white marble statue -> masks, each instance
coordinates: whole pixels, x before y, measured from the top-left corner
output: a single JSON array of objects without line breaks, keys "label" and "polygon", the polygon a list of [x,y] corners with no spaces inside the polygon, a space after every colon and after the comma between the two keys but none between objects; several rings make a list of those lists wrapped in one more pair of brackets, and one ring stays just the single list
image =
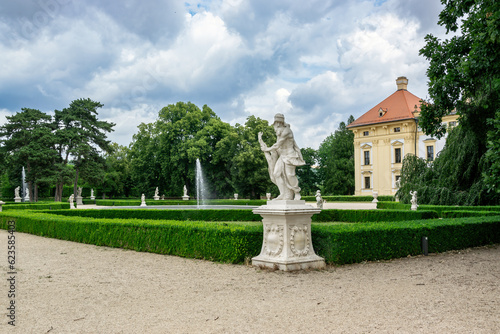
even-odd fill
[{"label": "white marble statue", "polygon": [[411,201],[411,210],[417,210],[418,205],[417,202],[417,191],[410,191],[410,195],[412,196]]},{"label": "white marble statue", "polygon": [[26,187],[25,192],[26,196],[25,194],[25,201],[30,201],[30,196],[29,189],[30,188]]},{"label": "white marble statue", "polygon": [[266,193],[266,196],[267,200],[271,200],[271,193]]},{"label": "white marble statue", "polygon": [[237,200],[238,200],[238,195],[236,192],[234,195],[234,199]]},{"label": "white marble statue", "polygon": [[68,200],[70,204],[70,209],[75,209],[74,200],[74,194],[71,194]]},{"label": "white marble statue", "polygon": [[372,195],[373,197],[372,203],[377,203],[378,201],[378,193],[377,191],[373,191]]},{"label": "white marble statue", "polygon": [[141,205],[139,206],[147,206],[145,198],[145,194],[142,194],[141,197]]},{"label": "white marble statue", "polygon": [[315,196],[316,198],[317,207],[321,209],[323,209],[324,201],[321,195],[320,189],[319,191],[318,189]]},{"label": "white marble statue", "polygon": [[20,196],[20,186],[19,186],[14,189],[15,191],[15,197],[14,199],[16,203],[21,202],[22,200],[22,198]]},{"label": "white marble statue", "polygon": [[160,199],[159,194],[159,190],[157,186],[155,190],[154,197],[153,195],[154,200],[158,200]]},{"label": "white marble statue", "polygon": [[187,188],[185,184],[183,188],[184,193],[183,197],[182,195],[183,200],[189,200],[189,196],[187,194]]},{"label": "white marble statue", "polygon": [[159,196],[159,191],[158,187],[156,187],[154,196]]},{"label": "white marble statue", "polygon": [[277,142],[269,148],[262,139],[262,132],[258,132],[258,139],[262,150],[265,154],[268,164],[269,174],[272,182],[277,185],[280,192],[279,196],[274,200],[300,200],[300,189],[295,171],[297,166],[305,165],[301,152],[295,141],[289,124],[285,123],[283,114],[275,114],[273,126],[276,132]]},{"label": "white marble statue", "polygon": [[92,187],[91,192],[91,198],[90,196],[91,200],[92,200],[96,199],[95,198],[94,192]]}]

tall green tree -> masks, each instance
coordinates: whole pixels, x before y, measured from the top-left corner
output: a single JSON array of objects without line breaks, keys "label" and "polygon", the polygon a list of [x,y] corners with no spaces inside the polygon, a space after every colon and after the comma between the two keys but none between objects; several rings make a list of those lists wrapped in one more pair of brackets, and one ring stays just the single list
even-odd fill
[{"label": "tall green tree", "polygon": [[110,151],[111,147],[106,133],[113,131],[114,123],[98,120],[98,114],[97,109],[102,107],[102,104],[87,98],[72,101],[69,106],[61,111],[55,109],[55,114],[54,119],[57,129],[55,133],[57,141],[56,146],[59,156],[58,162],[61,166],[62,170],[59,179],[57,180],[55,200],[62,201],[62,191],[64,183],[63,176],[67,170],[66,167],[71,157],[75,172],[73,185],[75,197],[76,197],[79,174],[85,161],[93,158],[99,155],[99,150],[106,152]]},{"label": "tall green tree", "polygon": [[272,146],[276,141],[276,135],[273,128],[267,121],[254,116],[247,117],[244,127],[236,123],[236,130],[238,133],[238,141],[236,141],[235,155],[233,159],[233,163],[231,173],[233,177],[233,183],[237,192],[245,197],[258,199],[262,195],[269,192],[276,196],[278,193],[277,187],[271,182],[266,158],[260,147],[258,139],[258,133],[262,131],[262,138],[268,146]]},{"label": "tall green tree", "polygon": [[100,179],[95,179],[98,175],[94,173],[89,173],[94,179],[89,179],[85,176],[85,180],[92,186],[104,197],[108,195],[115,198],[121,196],[128,197],[131,193],[133,184],[131,177],[130,150],[128,147],[120,145],[116,143],[112,143],[110,152],[105,153],[103,157],[105,166],[100,175]]},{"label": "tall green tree", "polygon": [[54,127],[50,116],[36,109],[26,108],[22,108],[22,111],[12,116],[7,116],[7,123],[0,128],[0,135],[3,139],[4,149],[8,153],[6,161],[12,168],[15,166],[25,166],[28,188],[31,201],[38,201],[38,185],[52,175],[51,162],[57,154],[54,148],[55,138],[53,131]]},{"label": "tall green tree", "polygon": [[301,195],[314,195],[319,188],[319,183],[320,179],[318,173],[318,152],[312,148],[309,147],[305,148],[301,148],[301,152],[306,165],[298,167],[296,170],[296,173],[299,180],[299,185],[301,189]]},{"label": "tall green tree", "polygon": [[195,162],[199,159],[203,169],[208,189],[212,197],[222,197],[234,191],[230,181],[230,168],[223,156],[217,155],[217,145],[221,139],[228,137],[233,129],[230,125],[221,121],[219,117],[205,104],[201,109],[192,103],[177,102],[161,109],[156,122],[149,124],[141,124],[130,148],[132,178],[137,186],[140,192],[152,195],[156,187],[163,193],[169,196],[182,196],[184,184],[192,197],[195,193]]},{"label": "tall green tree", "polygon": [[[351,131],[347,129],[346,123],[341,122],[338,129],[324,140],[321,144],[318,151],[319,163],[319,172],[320,178],[323,184],[323,190],[324,194],[346,195],[353,195],[355,186],[354,181],[354,135]],[[352,114],[348,119],[348,125],[355,120]]]},{"label": "tall green tree", "polygon": [[130,171],[133,184],[133,194],[138,197],[143,193],[150,193],[155,186],[164,187],[159,191],[165,191],[169,194],[168,189],[165,189],[167,183],[164,177],[162,186],[159,184],[160,176],[162,171],[162,167],[159,159],[160,153],[158,131],[154,123],[141,123],[138,127],[138,132],[133,135],[133,139],[130,145]]},{"label": "tall green tree", "polygon": [[[500,120],[500,2],[493,0],[442,0],[444,8],[440,14],[438,23],[446,28],[447,33],[453,33],[453,37],[443,40],[431,35],[426,36],[426,46],[419,51],[431,62],[427,71],[430,101],[421,106],[422,111],[419,124],[426,133],[440,137],[445,134],[446,128],[441,123],[442,117],[455,110],[460,116],[459,121],[464,131],[478,137],[474,140],[482,144],[476,147],[481,158],[488,149],[488,153],[485,157],[486,166],[483,173],[490,190],[500,192],[500,145],[498,145],[498,132],[496,125]],[[481,159],[470,159],[468,164],[478,166]]]}]

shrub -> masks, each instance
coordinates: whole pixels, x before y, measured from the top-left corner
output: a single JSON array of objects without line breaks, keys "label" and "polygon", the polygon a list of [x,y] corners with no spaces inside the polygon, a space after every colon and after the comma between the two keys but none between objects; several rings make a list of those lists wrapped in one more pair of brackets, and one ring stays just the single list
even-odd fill
[{"label": "shrub", "polygon": [[[372,202],[373,200],[373,196],[322,196],[322,198],[328,202]],[[381,195],[383,196],[378,196],[378,201],[393,201],[395,197],[391,196]],[[301,200],[305,200],[309,202],[314,201],[315,203],[316,199],[315,196],[302,196]]]},{"label": "shrub", "polygon": [[246,257],[253,255],[260,251],[262,240],[262,226],[198,222],[189,222],[129,219],[109,219],[72,216],[65,216],[27,211],[12,211],[7,214],[0,212],[0,228],[7,229],[7,220],[16,219],[16,231],[48,237],[103,246],[117,247],[139,251],[159,253],[224,262],[237,263],[243,263]]},{"label": "shrub", "polygon": [[[245,258],[258,255],[261,248],[263,231],[262,226],[237,223],[225,223],[190,221],[131,219],[109,219],[59,215],[60,212],[15,211],[0,212],[0,228],[7,229],[9,220],[16,219],[16,230],[37,235],[92,244],[166,254],[224,262],[243,263]],[[488,217],[478,217],[356,224],[336,224],[312,223],[313,246],[317,254],[325,258],[327,263],[345,264],[370,260],[381,260],[420,254],[421,237],[427,236],[429,241],[429,252],[440,252],[500,242],[500,215]],[[66,211],[74,212],[79,210]]]},{"label": "shrub", "polygon": [[66,216],[74,216],[98,218],[113,219],[136,219],[159,220],[195,221],[260,221],[262,216],[253,214],[252,210],[248,209],[243,210],[233,209],[184,210],[180,209],[172,210],[165,210],[145,209],[141,210],[135,209],[111,209],[89,210],[71,210],[54,212],[54,214]]},{"label": "shrub", "polygon": [[331,222],[335,221],[340,222],[357,222],[362,223],[367,222],[390,221],[399,221],[410,220],[425,219],[438,218],[436,211],[425,210],[414,211],[406,210],[348,210],[324,209],[318,215],[313,215],[312,220],[314,222]]},{"label": "shrub", "polygon": [[43,204],[35,203],[12,203],[6,204],[2,206],[3,210],[58,210],[67,209],[71,208],[69,203],[59,202],[52,202],[50,203]]}]

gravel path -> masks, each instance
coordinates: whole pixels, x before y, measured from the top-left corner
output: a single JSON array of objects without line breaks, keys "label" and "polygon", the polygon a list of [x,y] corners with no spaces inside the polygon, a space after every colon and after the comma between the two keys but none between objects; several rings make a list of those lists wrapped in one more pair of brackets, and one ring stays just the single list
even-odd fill
[{"label": "gravel path", "polygon": [[[9,326],[4,314],[0,323],[0,333],[300,333],[500,333],[500,245],[441,254],[328,268],[322,271],[291,272],[267,271],[248,266],[224,264],[82,244],[40,237],[16,232],[16,327]],[[1,266],[5,278],[7,273],[6,231],[0,230],[0,243],[4,259]],[[6,279],[2,279],[0,286],[0,301],[5,314],[8,303],[7,294],[9,287]]]}]

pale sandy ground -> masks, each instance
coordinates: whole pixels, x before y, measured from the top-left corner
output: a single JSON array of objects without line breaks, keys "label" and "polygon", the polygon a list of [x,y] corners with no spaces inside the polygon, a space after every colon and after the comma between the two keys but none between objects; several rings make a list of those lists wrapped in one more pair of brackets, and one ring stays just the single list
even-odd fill
[{"label": "pale sandy ground", "polygon": [[[224,264],[82,244],[40,237],[16,232],[17,265],[16,300],[16,328],[10,327],[4,314],[0,319],[0,333],[318,333],[500,333],[500,245],[442,254],[328,268],[322,271],[289,272],[265,271],[250,266]],[[7,231],[0,230],[1,268],[3,275],[0,286],[0,306],[5,314],[7,305]]]}]

